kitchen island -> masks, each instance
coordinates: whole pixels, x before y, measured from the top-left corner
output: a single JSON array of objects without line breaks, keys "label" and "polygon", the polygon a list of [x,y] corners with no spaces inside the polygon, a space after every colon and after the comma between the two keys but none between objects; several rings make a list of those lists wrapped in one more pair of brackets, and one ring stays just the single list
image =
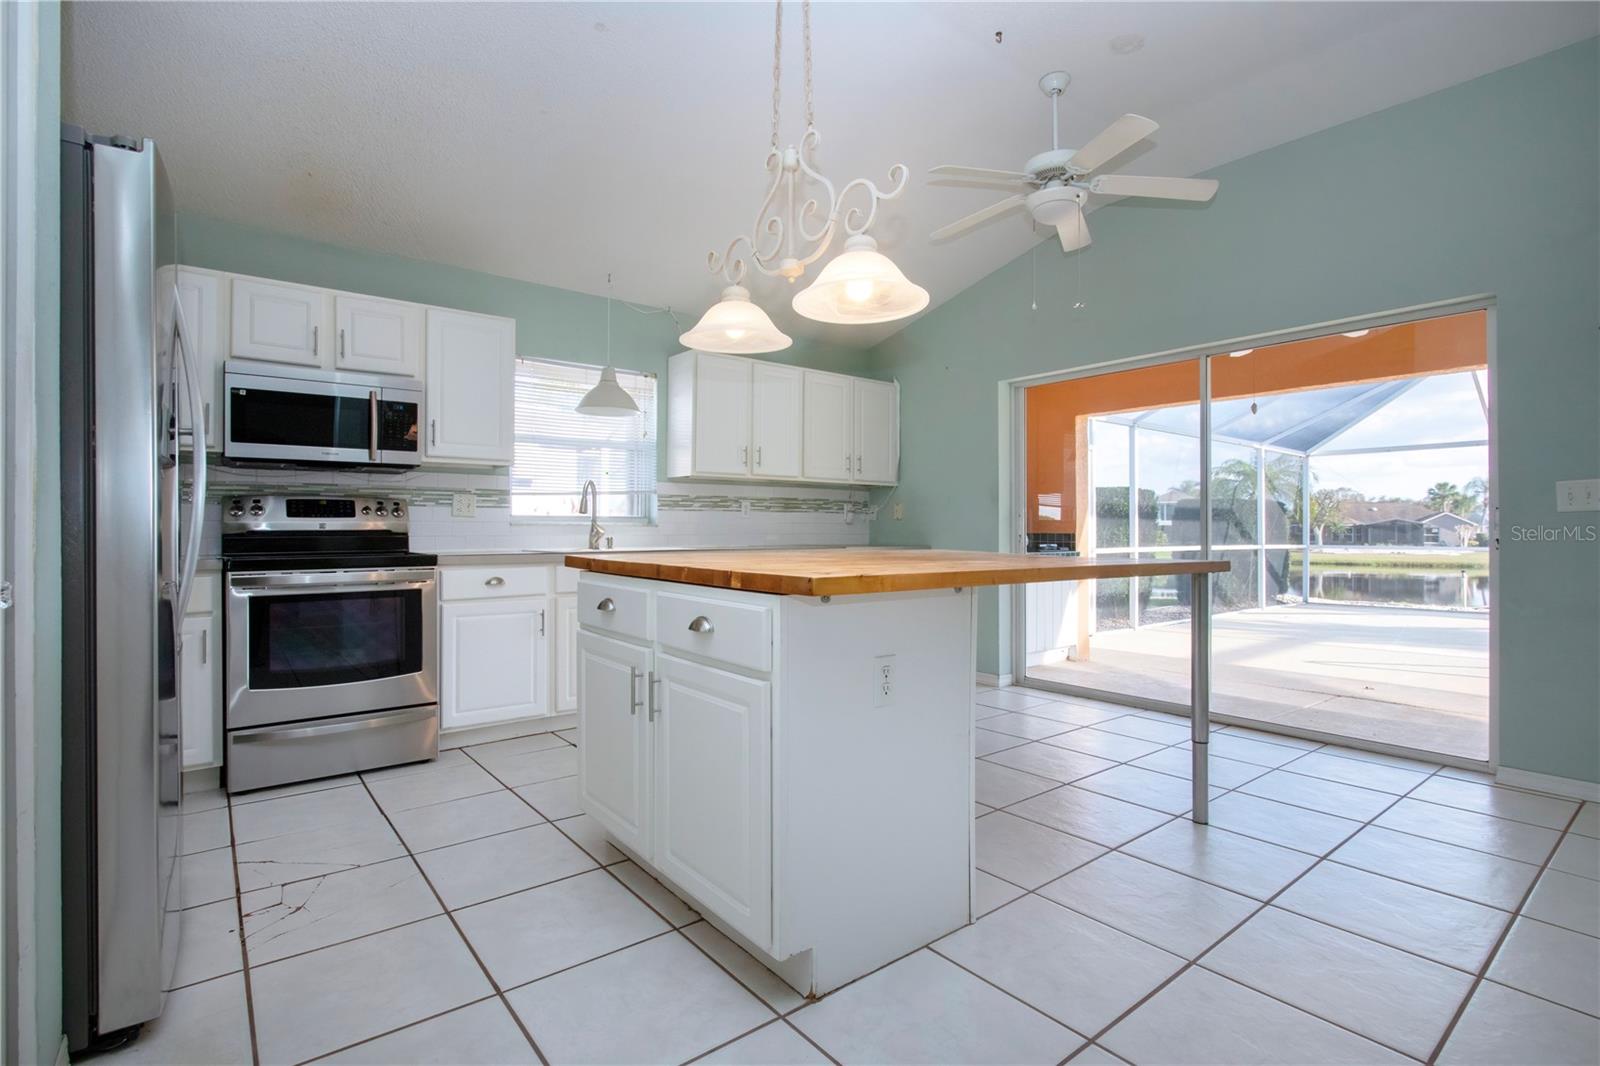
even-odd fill
[{"label": "kitchen island", "polygon": [[1227,571],[1227,562],[1203,560],[1131,561],[972,552],[858,549],[617,553],[568,556],[567,565],[579,570],[579,802],[623,851],[674,889],[803,995],[821,995],[967,923],[973,915],[973,721],[976,586],[1188,574],[1194,582],[1194,818],[1205,820],[1209,575]]}]

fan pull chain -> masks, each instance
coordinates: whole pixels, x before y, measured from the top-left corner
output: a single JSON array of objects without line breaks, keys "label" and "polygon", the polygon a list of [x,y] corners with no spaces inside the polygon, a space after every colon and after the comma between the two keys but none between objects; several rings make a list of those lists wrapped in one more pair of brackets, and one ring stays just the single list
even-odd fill
[{"label": "fan pull chain", "polygon": [[1036,241],[1030,257],[1032,274],[1032,291],[1033,289],[1031,308],[1034,312],[1038,310],[1037,297],[1037,260],[1038,244]]}]

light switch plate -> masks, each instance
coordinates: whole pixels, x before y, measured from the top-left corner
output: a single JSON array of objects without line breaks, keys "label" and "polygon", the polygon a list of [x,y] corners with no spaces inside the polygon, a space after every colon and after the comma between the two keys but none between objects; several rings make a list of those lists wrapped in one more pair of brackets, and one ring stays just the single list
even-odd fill
[{"label": "light switch plate", "polygon": [[893,505],[892,512],[892,516],[894,520],[899,521],[904,519],[904,503],[897,502]]},{"label": "light switch plate", "polygon": [[1575,512],[1600,511],[1600,478],[1561,481],[1557,483],[1557,512]]},{"label": "light switch plate", "polygon": [[476,496],[472,493],[458,493],[452,493],[451,513],[452,517],[463,518],[476,517]]}]

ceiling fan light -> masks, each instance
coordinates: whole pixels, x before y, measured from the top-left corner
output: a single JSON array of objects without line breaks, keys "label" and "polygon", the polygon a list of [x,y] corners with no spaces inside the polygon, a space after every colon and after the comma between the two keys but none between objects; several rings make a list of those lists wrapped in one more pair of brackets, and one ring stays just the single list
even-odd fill
[{"label": "ceiling fan light", "polygon": [[738,285],[731,285],[723,290],[721,299],[708,310],[694,327],[680,336],[679,341],[689,349],[724,354],[754,354],[778,351],[790,347],[792,339],[780,331],[765,312],[751,301],[748,290]]},{"label": "ceiling fan light", "polygon": [[813,283],[795,295],[791,304],[796,312],[815,321],[840,324],[867,324],[893,321],[913,315],[927,307],[930,297],[926,290],[909,281],[891,259],[877,251],[876,241],[867,234],[857,234],[847,239],[844,251],[827,264]]},{"label": "ceiling fan light", "polygon": [[579,402],[576,409],[580,414],[602,417],[625,417],[641,412],[636,402],[619,384],[614,368],[608,365],[603,368],[600,380],[584,396]]}]

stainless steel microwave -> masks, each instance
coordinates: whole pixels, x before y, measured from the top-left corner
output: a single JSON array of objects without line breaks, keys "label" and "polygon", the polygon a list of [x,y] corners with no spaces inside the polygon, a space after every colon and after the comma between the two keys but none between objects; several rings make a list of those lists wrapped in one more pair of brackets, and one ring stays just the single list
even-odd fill
[{"label": "stainless steel microwave", "polygon": [[423,393],[421,381],[377,375],[330,372],[298,367],[228,361],[223,368],[226,386],[224,456],[250,462],[355,466],[414,466],[420,464],[419,431]]}]

